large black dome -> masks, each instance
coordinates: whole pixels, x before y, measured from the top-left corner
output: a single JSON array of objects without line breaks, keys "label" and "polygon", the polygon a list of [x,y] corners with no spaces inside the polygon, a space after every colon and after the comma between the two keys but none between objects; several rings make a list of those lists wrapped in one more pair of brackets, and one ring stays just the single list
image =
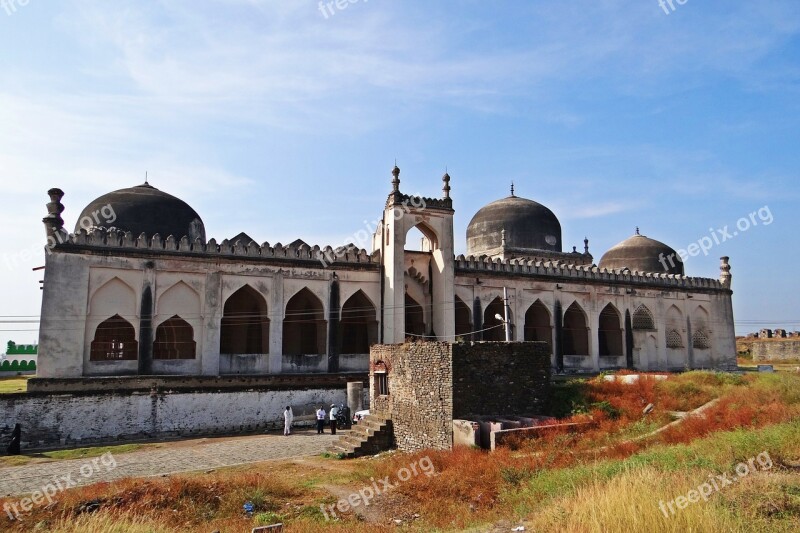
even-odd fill
[{"label": "large black dome", "polygon": [[636,234],[611,248],[604,254],[599,263],[598,267],[613,270],[620,270],[626,268],[632,271],[684,275],[684,266],[680,257],[673,248],[659,241],[640,235],[637,230]]},{"label": "large black dome", "polygon": [[501,248],[504,232],[506,249],[519,250],[541,250],[562,252],[561,229],[560,223],[552,211],[543,205],[531,200],[518,197],[513,195],[493,202],[478,210],[467,227],[467,254],[472,255],[482,255],[494,249]]},{"label": "large black dome", "polygon": [[172,235],[178,239],[187,235],[192,242],[199,237],[205,243],[205,230],[203,222],[197,212],[185,202],[146,183],[134,187],[113,191],[94,200],[83,210],[76,224],[75,231],[101,226],[131,232],[135,236],[144,233],[151,236],[157,233],[163,238]]}]

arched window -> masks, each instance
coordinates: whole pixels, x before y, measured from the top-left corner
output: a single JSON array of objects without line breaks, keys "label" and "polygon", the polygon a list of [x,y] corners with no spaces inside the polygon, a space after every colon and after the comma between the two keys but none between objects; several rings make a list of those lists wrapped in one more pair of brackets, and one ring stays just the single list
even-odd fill
[{"label": "arched window", "polygon": [[418,338],[426,334],[425,328],[423,307],[407,293],[405,294],[405,324],[406,336]]},{"label": "arched window", "polygon": [[564,314],[563,341],[563,351],[564,355],[589,355],[589,344],[587,322],[586,315],[578,303],[574,302],[567,310]]},{"label": "arched window", "polygon": [[684,347],[682,337],[678,331],[673,329],[668,332],[666,336],[666,347],[670,349],[680,349]]},{"label": "arched window", "polygon": [[177,315],[176,315],[157,326],[153,350],[153,358],[157,360],[184,359],[195,359],[196,355],[196,343],[193,337],[193,329],[191,325]]},{"label": "arched window", "polygon": [[377,331],[376,308],[366,296],[363,291],[359,290],[346,301],[342,309],[340,325],[340,337],[341,347],[340,354],[364,354],[369,353],[370,345],[377,342]]},{"label": "arched window", "polygon": [[525,325],[524,329],[525,341],[538,341],[547,342],[549,348],[552,354],[552,331],[550,314],[544,304],[539,299],[527,309],[525,316]]},{"label": "arched window", "polygon": [[639,305],[634,312],[632,319],[632,325],[634,330],[656,330],[655,323],[652,313],[645,305]]},{"label": "arched window", "polygon": [[487,307],[484,312],[484,316],[482,337],[484,341],[491,341],[500,342],[505,341],[505,332],[502,319],[500,321],[496,316],[505,317],[503,300],[497,296]]},{"label": "arched window", "polygon": [[471,309],[457,296],[455,296],[455,337],[469,337],[472,331],[471,316]]},{"label": "arched window", "polygon": [[262,295],[247,284],[228,298],[224,305],[220,339],[220,354],[269,354],[269,321],[266,302]]},{"label": "arched window", "polygon": [[114,315],[100,324],[95,331],[95,336],[90,348],[90,361],[97,361],[138,360],[138,343],[135,337],[135,329],[130,323],[118,315]]},{"label": "arched window", "polygon": [[283,355],[317,355],[326,353],[327,343],[327,323],[324,318],[323,303],[307,288],[303,288],[288,301],[286,308],[286,313],[283,324]]},{"label": "arched window", "polygon": [[701,349],[705,350],[710,348],[710,342],[708,336],[703,330],[699,330],[694,332],[692,342],[693,348],[697,349]]},{"label": "arched window", "polygon": [[623,355],[623,340],[622,335],[621,322],[619,314],[612,304],[608,304],[601,313],[599,319],[598,339],[599,355],[604,356],[616,356]]}]

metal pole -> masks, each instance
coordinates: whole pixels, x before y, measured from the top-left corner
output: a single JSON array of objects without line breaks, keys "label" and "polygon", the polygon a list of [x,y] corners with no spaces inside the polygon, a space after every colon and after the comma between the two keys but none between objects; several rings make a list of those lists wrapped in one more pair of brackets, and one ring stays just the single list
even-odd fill
[{"label": "metal pole", "polygon": [[510,311],[508,293],[507,287],[503,287],[504,301],[504,318],[505,340],[507,342],[511,342],[512,338],[510,318]]}]

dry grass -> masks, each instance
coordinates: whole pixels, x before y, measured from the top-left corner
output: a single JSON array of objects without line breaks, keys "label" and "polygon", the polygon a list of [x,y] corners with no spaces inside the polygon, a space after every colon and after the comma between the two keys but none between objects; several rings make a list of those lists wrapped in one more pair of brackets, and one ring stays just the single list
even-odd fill
[{"label": "dry grass", "polygon": [[[631,386],[594,379],[574,388],[572,421],[594,416],[597,426],[580,433],[554,433],[540,439],[492,453],[470,448],[409,454],[396,453],[379,460],[338,461],[321,459],[269,463],[203,475],[189,475],[103,484],[67,491],[50,509],[38,508],[23,524],[0,523],[4,531],[54,531],[59,533],[248,531],[255,526],[283,520],[289,532],[336,531],[352,533],[395,530],[392,518],[404,519],[409,529],[423,531],[487,530],[487,524],[527,518],[528,531],[789,531],[800,518],[800,480],[780,464],[792,464],[800,458],[800,377],[787,374],[737,376],[692,372],[661,382],[643,380]],[[379,523],[361,523],[353,513],[344,513],[339,521],[325,521],[319,506],[338,500],[324,487],[337,486],[341,494],[368,485],[370,478],[396,477],[400,469],[428,457],[437,471],[436,477],[414,476],[374,503],[382,515]],[[760,473],[668,519],[659,511],[658,500],[670,501],[701,483],[712,473],[730,472],[736,464],[766,450],[777,464],[769,473]],[[714,398],[721,399],[706,415],[650,439],[625,442],[671,420],[669,411],[694,409]],[[253,516],[246,516],[241,507],[246,500],[257,506]],[[657,408],[645,418],[641,411],[650,402]],[[86,503],[96,504],[97,511],[87,512]]]}]

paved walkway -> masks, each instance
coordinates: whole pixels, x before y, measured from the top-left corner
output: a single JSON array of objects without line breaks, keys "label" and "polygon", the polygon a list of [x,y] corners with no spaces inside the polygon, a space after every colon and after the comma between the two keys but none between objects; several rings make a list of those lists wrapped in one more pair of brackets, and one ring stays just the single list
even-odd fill
[{"label": "paved walkway", "polygon": [[103,462],[100,458],[65,460],[11,467],[0,467],[0,497],[31,493],[50,485],[57,487],[78,486],[128,477],[143,477],[194,471],[201,471],[270,460],[319,455],[338,437],[328,434],[318,435],[313,431],[300,431],[289,437],[281,435],[267,435],[244,437],[199,439],[190,441],[164,443],[162,447],[115,455]]}]

